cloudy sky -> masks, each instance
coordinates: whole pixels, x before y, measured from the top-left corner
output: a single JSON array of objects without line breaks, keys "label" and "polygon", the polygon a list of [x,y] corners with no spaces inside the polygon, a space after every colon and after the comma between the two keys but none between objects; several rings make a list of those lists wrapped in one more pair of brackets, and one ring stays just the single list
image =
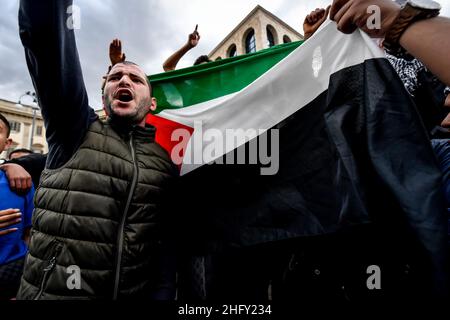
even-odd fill
[{"label": "cloudy sky", "polygon": [[[117,37],[121,39],[128,59],[139,63],[148,74],[161,73],[163,61],[186,42],[188,35],[198,23],[201,36],[200,44],[185,56],[179,63],[179,67],[190,66],[198,55],[209,53],[258,3],[302,33],[301,26],[304,16],[317,7],[325,7],[331,0],[189,0],[73,0],[81,12],[81,28],[76,31],[77,43],[85,81],[88,91],[91,106],[96,109],[101,108],[100,80],[109,65],[108,48],[110,40]],[[22,47],[18,35],[17,16],[19,0],[2,0],[2,17],[0,24],[0,98],[17,102],[18,97],[26,91],[34,90],[27,70]],[[443,15],[450,16],[450,0],[440,0],[443,10]],[[24,103],[32,102],[24,99]]]}]

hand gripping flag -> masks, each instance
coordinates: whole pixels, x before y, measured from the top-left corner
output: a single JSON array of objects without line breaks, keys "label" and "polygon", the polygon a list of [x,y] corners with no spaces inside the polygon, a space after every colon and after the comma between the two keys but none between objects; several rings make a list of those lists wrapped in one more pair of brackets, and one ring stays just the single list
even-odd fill
[{"label": "hand gripping flag", "polygon": [[[253,53],[150,77],[159,106],[155,114],[149,116],[148,121],[157,127],[157,141],[164,146],[181,167],[180,189],[173,197],[178,206],[177,213],[185,241],[198,241],[210,249],[225,246],[244,246],[333,232],[351,226],[376,223],[393,235],[394,242],[403,237],[403,227],[412,232],[437,266],[441,265],[445,248],[446,226],[443,201],[440,189],[441,177],[427,136],[415,107],[399,78],[382,52],[370,38],[360,31],[348,35],[338,32],[333,22],[326,22],[315,35],[303,43],[290,43]],[[270,164],[258,158],[257,164],[226,163],[227,156],[239,147],[249,151],[244,158],[248,161],[252,141],[264,141],[272,151]],[[227,130],[246,134],[245,139],[227,139]],[[275,163],[277,169],[265,175],[263,169]],[[278,133],[266,139],[260,138],[275,129]],[[180,128],[186,135],[173,134]],[[264,147],[262,142],[256,149]]]}]

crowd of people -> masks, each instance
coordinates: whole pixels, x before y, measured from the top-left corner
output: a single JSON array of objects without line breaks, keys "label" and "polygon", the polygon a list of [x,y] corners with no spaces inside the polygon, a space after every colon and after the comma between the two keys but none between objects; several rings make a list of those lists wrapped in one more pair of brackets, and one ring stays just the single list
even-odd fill
[{"label": "crowd of people", "polygon": [[[176,246],[170,237],[167,211],[170,206],[170,194],[176,185],[179,173],[166,151],[155,140],[155,128],[145,123],[146,116],[157,108],[157,101],[152,95],[152,86],[141,66],[126,60],[120,40],[114,39],[109,47],[110,66],[102,86],[103,104],[108,120],[103,123],[89,106],[76,49],[74,30],[69,31],[62,17],[72,0],[55,1],[21,0],[19,12],[20,33],[30,74],[39,98],[39,103],[46,126],[49,151],[47,155],[33,154],[31,150],[21,149],[10,152],[8,160],[0,166],[0,299],[93,299],[145,298],[156,300],[229,298],[227,290],[214,297],[197,293],[199,270],[208,266],[204,256],[201,267],[195,259],[190,259],[190,271],[186,272],[186,261],[181,261]],[[303,31],[307,42],[328,18],[335,21],[339,30],[350,34],[359,28],[374,38],[385,38],[379,44],[417,107],[442,172],[442,192],[450,206],[450,59],[446,58],[450,49],[450,19],[438,16],[438,8],[416,8],[417,13],[405,23],[402,19],[411,12],[391,0],[334,0],[329,7],[315,9],[303,21]],[[298,293],[296,286],[310,285],[306,277],[290,277],[286,271],[294,262],[290,261],[285,269],[276,271],[285,284],[268,288],[255,280],[241,279],[256,293],[248,299],[283,299]],[[249,253],[244,249],[231,257],[225,253],[218,261],[241,258],[239,266],[247,275],[255,273],[244,265],[250,258],[265,264],[268,250],[277,251],[269,246]],[[197,25],[185,45],[168,58],[163,65],[164,72],[174,70],[182,56],[198,44],[200,36]],[[80,265],[83,283],[81,292],[67,289],[67,271],[63,266]],[[11,145],[9,120],[0,114],[0,153]],[[382,20],[380,28],[367,28],[367,7],[374,4],[380,7]],[[346,245],[332,236],[333,247],[327,247],[331,240],[326,238],[317,248],[329,252],[337,244]],[[442,288],[433,288],[438,296],[448,294],[446,283],[442,283]],[[335,299],[343,293],[331,292],[315,294]],[[207,56],[200,56],[193,65],[210,62]],[[212,274],[212,282],[225,283],[228,279],[216,279],[220,273]],[[52,27],[44,21],[55,21]]]}]

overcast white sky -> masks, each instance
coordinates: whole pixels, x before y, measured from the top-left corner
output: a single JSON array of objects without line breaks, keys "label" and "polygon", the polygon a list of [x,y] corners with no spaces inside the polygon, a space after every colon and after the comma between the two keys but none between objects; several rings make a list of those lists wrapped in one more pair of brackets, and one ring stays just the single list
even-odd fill
[{"label": "overcast white sky", "polygon": [[[87,89],[89,94],[90,105],[96,109],[101,107],[100,87],[101,77],[106,71],[109,64],[108,47],[111,39],[118,37],[122,40],[127,59],[140,64],[148,74],[152,74],[162,72],[162,63],[171,54],[185,43],[188,35],[198,23],[201,36],[201,42],[180,61],[179,67],[190,66],[198,55],[209,53],[255,6],[259,4],[302,33],[301,26],[304,16],[317,7],[326,7],[332,0],[188,0],[74,0],[74,4],[81,8],[81,29],[76,31],[77,43]],[[24,91],[34,90],[27,70],[22,47],[19,39],[17,22],[18,0],[2,0],[2,18],[0,22],[0,99],[16,101]],[[443,15],[450,16],[450,0],[438,0],[443,7]],[[25,103],[32,102],[24,99]]]}]

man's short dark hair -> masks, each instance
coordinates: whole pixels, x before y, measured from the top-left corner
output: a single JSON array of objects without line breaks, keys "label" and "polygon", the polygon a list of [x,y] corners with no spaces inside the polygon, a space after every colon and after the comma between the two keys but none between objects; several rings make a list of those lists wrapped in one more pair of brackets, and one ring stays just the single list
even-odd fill
[{"label": "man's short dark hair", "polygon": [[[107,73],[104,77],[104,81],[101,88],[102,95],[104,94],[104,90],[106,83],[106,79],[108,75],[113,67],[114,66],[110,66]],[[133,65],[140,67],[139,65],[133,62],[129,61],[122,61],[115,64]],[[153,91],[151,83],[148,77],[146,76],[145,78],[150,89],[150,96],[152,96],[152,91]]]},{"label": "man's short dark hair", "polygon": [[10,152],[8,157],[11,158],[11,154],[12,155],[15,153],[24,153],[31,154],[35,153],[31,150],[24,148],[18,148],[20,149],[16,149]]},{"label": "man's short dark hair", "polygon": [[10,124],[8,120],[0,113],[0,121],[2,121],[5,125],[7,129],[7,138],[9,138],[11,130]]},{"label": "man's short dark hair", "polygon": [[195,61],[193,65],[198,65],[205,62],[207,63],[211,62],[211,61],[207,55],[203,55],[199,57],[198,57]]}]

